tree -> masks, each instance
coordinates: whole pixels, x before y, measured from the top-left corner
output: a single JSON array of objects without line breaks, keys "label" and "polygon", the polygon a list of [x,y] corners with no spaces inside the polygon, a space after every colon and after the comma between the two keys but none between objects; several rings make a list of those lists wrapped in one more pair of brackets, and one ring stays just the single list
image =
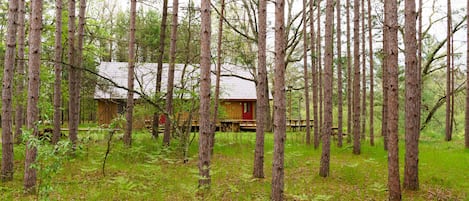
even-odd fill
[{"label": "tree", "polygon": [[366,85],[366,39],[365,18],[365,0],[361,0],[361,23],[362,27],[361,28],[362,32],[361,37],[361,48],[362,58],[361,56],[362,62],[361,61],[362,71],[361,69],[362,80],[361,78],[362,83],[361,88],[362,86],[362,100],[361,98],[362,103],[361,110],[361,116],[360,120],[361,120],[360,140],[365,140],[366,138]]},{"label": "tree", "polygon": [[[24,94],[25,76],[25,0],[18,0],[18,18],[17,41],[18,53],[17,57],[18,57],[16,73],[17,73],[18,81],[16,85],[16,94]],[[25,102],[22,97],[22,100],[18,100],[16,105],[15,124],[15,138],[17,144],[21,143],[22,139],[22,130],[21,130],[25,120],[24,113]]]},{"label": "tree", "polygon": [[319,137],[319,133],[323,134],[322,133],[322,121],[323,114],[322,110],[323,106],[322,101],[322,79],[321,58],[321,30],[320,26],[321,22],[321,5],[320,7],[321,0],[317,0],[316,4],[317,10],[317,27],[316,50],[317,56],[316,54],[317,74],[317,83],[318,103],[318,120],[317,118],[318,124],[318,134],[314,139],[314,147],[317,149],[319,146],[320,141]]},{"label": "tree", "polygon": [[351,53],[350,34],[351,36],[350,19],[350,0],[346,0],[346,35],[347,57],[347,129],[348,135],[347,142],[349,143],[351,142],[352,126],[352,68],[351,64],[352,58]]},{"label": "tree", "polygon": [[360,14],[359,7],[360,9],[360,4],[359,0],[354,0],[354,26],[353,30],[354,30],[353,36],[354,44],[354,66],[353,89],[353,131],[354,142],[353,151],[354,154],[360,154],[360,111],[361,113],[360,106],[360,57],[359,46],[360,42],[359,35],[359,24]]},{"label": "tree", "polygon": [[374,147],[374,73],[373,44],[372,25],[371,4],[371,0],[368,0],[368,29],[369,45],[369,49],[370,69],[370,92],[369,96],[370,100],[370,109],[369,113],[370,117],[369,123],[370,127],[369,126],[370,138],[370,145]]},{"label": "tree", "polygon": [[330,138],[332,130],[332,95],[333,77],[332,79],[333,71],[332,61],[333,59],[333,17],[334,13],[333,0],[326,0],[326,13],[325,36],[325,44],[324,67],[324,73],[325,71],[324,80],[324,109],[323,140],[322,153],[321,158],[319,175],[326,178],[329,174],[330,158]]},{"label": "tree", "polygon": [[13,180],[14,166],[13,140],[12,129],[12,100],[13,82],[15,61],[16,41],[18,6],[18,0],[9,0],[8,5],[8,23],[6,39],[6,45],[3,80],[2,93],[2,116],[1,120],[2,132],[2,149],[1,174],[0,176],[2,181],[9,181]]},{"label": "tree", "polygon": [[341,5],[340,0],[337,0],[336,4],[337,14],[337,55],[338,59],[337,68],[337,76],[338,76],[337,80],[338,84],[338,94],[337,96],[338,102],[338,147],[342,147],[343,142],[343,92],[342,65],[342,52],[341,45],[342,47],[341,34]]},{"label": "tree", "polygon": [[210,143],[209,141],[211,133],[210,110],[210,87],[211,83],[210,72],[210,50],[211,28],[211,21],[210,12],[211,14],[210,0],[201,0],[201,44],[200,67],[200,97],[199,120],[200,124],[199,139],[199,177],[199,187],[209,186],[211,182],[210,171]]},{"label": "tree", "polygon": [[[307,4],[306,0],[303,0],[303,58],[304,80],[305,101],[306,121],[306,142],[308,145],[311,143],[310,122],[310,109],[309,90],[309,77],[308,70],[307,53],[308,49],[307,28],[307,11],[306,13]],[[309,12],[313,12],[312,10]]]},{"label": "tree", "polygon": [[314,131],[313,140],[314,148],[317,149],[319,145],[319,132],[318,111],[318,69],[316,64],[317,58],[317,54],[316,56],[317,51],[315,42],[316,40],[314,24],[315,23],[314,18],[314,6],[318,6],[314,3],[316,1],[310,1],[310,27],[311,31],[310,35],[311,41],[310,48],[312,53],[311,54],[312,76],[312,90],[313,112],[313,125]]},{"label": "tree", "polygon": [[286,136],[286,109],[285,86],[285,36],[284,13],[285,5],[283,0],[277,0],[275,4],[275,78],[274,89],[275,93],[274,102],[274,147],[272,171],[272,185],[271,200],[278,201],[283,200],[284,182],[284,144]]},{"label": "tree", "polygon": [[447,141],[451,141],[452,139],[452,121],[451,117],[453,112],[451,109],[452,108],[451,101],[451,93],[452,95],[451,83],[454,82],[451,78],[452,68],[451,70],[452,60],[452,26],[452,17],[451,4],[451,0],[447,0],[447,52],[446,57],[447,55],[446,70],[447,70],[446,75],[446,119],[445,140]]},{"label": "tree", "polygon": [[167,87],[166,100],[166,113],[167,117],[165,123],[165,127],[163,141],[163,145],[169,146],[170,142],[171,126],[171,120],[170,116],[173,110],[173,94],[174,76],[176,57],[176,47],[177,37],[178,15],[178,0],[173,0],[173,8],[171,33],[170,52],[170,61],[168,73]]},{"label": "tree", "polygon": [[418,190],[419,186],[418,175],[418,144],[420,132],[420,84],[419,73],[420,69],[418,65],[417,57],[416,36],[416,21],[417,17],[415,0],[406,0],[405,3],[405,61],[406,99],[405,106],[405,135],[406,147],[404,173],[404,188],[410,190]]},{"label": "tree", "polygon": [[267,108],[269,107],[268,103],[267,82],[266,54],[266,44],[267,10],[267,4],[266,0],[259,0],[258,17],[259,24],[258,39],[258,71],[256,95],[257,95],[256,114],[256,120],[257,124],[256,133],[256,143],[254,161],[254,165],[253,176],[256,178],[264,178],[264,173],[263,169],[264,165],[264,143],[265,125],[267,120],[268,112]]},{"label": "tree", "polygon": [[59,141],[61,134],[61,127],[62,113],[61,109],[62,101],[61,103],[62,97],[62,84],[61,86],[62,78],[62,9],[63,5],[62,0],[56,0],[56,11],[55,18],[56,16],[55,48],[54,56],[55,60],[54,65],[55,71],[54,94],[54,110],[53,123],[54,125],[52,142],[55,144]]},{"label": "tree", "polygon": [[41,40],[42,18],[42,8],[43,4],[42,0],[31,1],[31,18],[29,37],[29,59],[28,64],[29,68],[28,75],[28,90],[27,113],[27,128],[30,133],[25,152],[25,162],[24,185],[25,192],[29,194],[34,194],[36,189],[36,170],[32,165],[36,162],[37,148],[32,142],[38,135],[38,130],[37,123],[39,119],[38,100],[39,102],[39,74],[41,54]]},{"label": "tree", "polygon": [[[382,116],[381,133],[383,137],[384,150],[388,150],[388,120],[387,122],[388,114],[388,90],[389,92],[388,79],[389,74],[388,69],[388,40],[389,30],[386,26],[386,22],[384,23],[383,24],[383,50],[384,54],[382,68],[382,85],[383,95]],[[387,5],[385,2],[385,6]]]},{"label": "tree", "polygon": [[134,73],[135,65],[135,38],[136,26],[135,28],[136,20],[136,8],[137,0],[131,0],[130,11],[130,27],[128,57],[128,76],[127,78],[128,82],[127,86],[129,90],[127,92],[127,97],[126,120],[126,126],[124,135],[123,139],[124,143],[127,147],[130,147],[132,143],[132,133],[133,119],[134,97],[134,83],[135,71]]},{"label": "tree", "polygon": [[[163,7],[161,24],[161,28],[159,38],[159,45],[158,52],[159,50],[157,65],[157,70],[156,89],[156,93],[158,97],[161,90],[162,73],[163,69],[163,62],[165,47],[166,34],[167,20],[168,0],[163,0]],[[152,136],[156,138],[158,135],[159,120],[159,116],[158,112],[155,112],[153,116],[152,131]]]},{"label": "tree", "polygon": [[385,0],[385,28],[388,29],[387,42],[387,53],[386,51],[388,74],[388,106],[387,119],[384,120],[388,122],[387,132],[389,137],[388,146],[388,178],[389,200],[401,200],[400,178],[399,171],[398,134],[398,104],[399,100],[398,93],[398,41],[397,33],[398,29],[397,5],[397,1],[393,0]]},{"label": "tree", "polygon": [[73,147],[75,148],[77,139],[78,119],[76,119],[75,111],[77,110],[77,106],[78,102],[75,98],[75,93],[76,89],[75,89],[77,81],[76,57],[77,51],[75,44],[75,31],[76,33],[75,24],[75,18],[76,20],[75,12],[76,0],[69,0],[69,10],[68,33],[68,42],[69,48],[68,53],[69,65],[69,92],[70,96],[69,105],[69,137]]},{"label": "tree", "polygon": [[[469,82],[466,82],[466,105],[465,124],[465,147],[468,148],[469,148]],[[469,69],[469,46],[469,42],[467,42],[467,51],[466,55],[467,57],[467,61],[466,63],[467,69]],[[469,17],[469,1],[467,1],[467,14]],[[469,41],[469,26],[467,28],[467,41]],[[469,80],[469,70],[465,73],[467,74],[467,80]],[[467,18],[467,23],[469,24],[469,18]]]}]

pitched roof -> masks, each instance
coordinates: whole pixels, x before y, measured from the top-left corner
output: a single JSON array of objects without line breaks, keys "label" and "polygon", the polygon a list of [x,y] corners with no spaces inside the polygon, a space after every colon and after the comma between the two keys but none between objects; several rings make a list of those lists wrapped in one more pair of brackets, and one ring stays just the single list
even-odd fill
[{"label": "pitched roof", "polygon": [[[221,90],[220,99],[229,100],[256,100],[256,90],[252,75],[248,72],[240,67],[232,65],[224,65],[222,69],[222,75],[220,84]],[[155,93],[157,63],[137,63],[135,67],[135,77],[134,88],[136,91],[151,95]],[[102,62],[98,67],[98,74],[111,80],[118,85],[127,88],[127,82],[128,62]],[[179,89],[183,88],[181,82],[184,78],[186,89],[198,91],[199,75],[200,74],[198,66],[176,64],[175,69],[175,74],[174,87]],[[103,79],[96,87],[94,99],[126,99],[127,95],[127,90],[113,86],[109,81]],[[162,86],[161,92],[166,93],[167,75],[169,64],[163,64]],[[215,87],[215,76],[212,72],[212,87]],[[135,99],[139,98],[139,94],[134,94]]]}]

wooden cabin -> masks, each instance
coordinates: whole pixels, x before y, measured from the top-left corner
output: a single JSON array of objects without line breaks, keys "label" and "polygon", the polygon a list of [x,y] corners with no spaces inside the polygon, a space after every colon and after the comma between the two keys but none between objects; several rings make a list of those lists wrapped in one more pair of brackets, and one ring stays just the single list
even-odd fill
[{"label": "wooden cabin", "polygon": [[[252,74],[240,67],[231,65],[224,65],[222,69],[220,103],[220,129],[237,131],[243,123],[255,128],[256,102],[256,89],[253,81]],[[109,125],[117,115],[125,113],[127,91],[114,85],[127,87],[127,62],[102,62],[98,67],[98,73],[107,79],[100,79],[96,88],[94,99],[98,102],[97,116],[99,125]],[[135,65],[135,90],[146,95],[153,95],[155,91],[157,63],[144,63]],[[175,89],[181,89],[181,88],[198,90],[198,83],[199,71],[198,67],[187,65],[177,64],[175,68]],[[145,126],[145,122],[150,121],[151,115],[142,118],[137,118],[134,123],[134,128],[141,128]],[[163,65],[162,87],[161,91],[164,95],[166,88],[168,64]],[[140,98],[139,94],[133,94],[137,104],[145,104]],[[214,88],[215,75],[212,73],[212,84]],[[160,122],[164,122],[164,117],[160,117]],[[195,117],[195,122],[197,122],[197,117]]]}]

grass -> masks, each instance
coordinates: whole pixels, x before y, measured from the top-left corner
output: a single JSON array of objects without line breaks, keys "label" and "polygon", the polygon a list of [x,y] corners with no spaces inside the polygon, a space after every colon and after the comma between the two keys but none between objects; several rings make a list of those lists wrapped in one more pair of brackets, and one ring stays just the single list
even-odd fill
[{"label": "grass", "polygon": [[[49,198],[53,200],[259,200],[269,200],[273,143],[273,137],[270,133],[266,135],[265,162],[266,179],[255,179],[251,177],[255,142],[255,133],[217,133],[216,142],[211,168],[212,185],[210,190],[201,190],[197,188],[198,175],[197,160],[197,137],[190,147],[190,158],[188,163],[184,163],[180,158],[178,141],[173,141],[170,148],[161,148],[161,139],[153,140],[148,132],[135,133],[132,148],[126,149],[116,135],[106,166],[106,176],[103,176],[101,168],[106,146],[103,132],[80,134],[87,137],[87,143],[83,143],[81,149],[73,159],[63,161],[62,168],[52,179],[53,192]],[[330,177],[324,178],[318,176],[321,149],[316,150],[311,146],[305,145],[302,138],[303,133],[288,133],[285,148],[285,195],[288,200],[387,200],[387,154],[383,149],[382,139],[377,139],[376,146],[372,147],[366,142],[362,143],[362,154],[357,156],[352,154],[351,145],[346,144],[342,149],[332,145]],[[420,191],[403,191],[403,200],[469,200],[469,150],[465,150],[461,140],[450,142],[425,137],[420,144]],[[13,182],[2,183],[0,187],[0,200],[29,200],[35,198],[22,195],[22,186],[24,151],[24,146],[17,146],[15,150],[15,176]],[[403,174],[404,150],[401,143],[400,151],[401,175]]]}]

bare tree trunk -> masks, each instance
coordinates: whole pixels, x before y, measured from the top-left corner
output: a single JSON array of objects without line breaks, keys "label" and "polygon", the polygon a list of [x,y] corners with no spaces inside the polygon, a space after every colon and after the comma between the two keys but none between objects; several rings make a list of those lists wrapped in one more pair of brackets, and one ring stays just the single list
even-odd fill
[{"label": "bare tree trunk", "polygon": [[319,8],[315,3],[315,1],[310,1],[310,26],[311,31],[310,35],[311,41],[310,47],[312,54],[311,52],[312,78],[312,90],[313,112],[313,122],[314,136],[313,140],[314,148],[317,149],[319,145],[319,132],[318,111],[318,72],[316,63],[318,58],[317,57],[317,51],[315,42],[316,38],[314,31],[315,31],[314,26],[315,21],[314,20],[314,7],[315,5],[318,10]]},{"label": "bare tree trunk", "polygon": [[[43,4],[42,0],[31,1],[31,18],[29,38],[29,59],[28,64],[29,68],[28,79],[28,92],[27,115],[27,128],[31,131],[30,135],[30,139],[37,138],[38,132],[37,122],[39,119],[38,107],[40,78],[39,77],[40,70],[41,46],[42,13]],[[28,140],[27,145],[31,145],[33,146],[26,146],[25,160],[24,189],[27,194],[34,194],[36,191],[36,169],[31,166],[36,162],[37,148],[32,144],[32,140]]]},{"label": "bare tree trunk", "polygon": [[[465,146],[468,150],[469,148],[469,82],[466,81],[466,105],[465,124]],[[469,69],[469,42],[468,42],[467,43],[467,51],[466,55],[467,59],[466,65],[466,69]],[[469,16],[469,1],[467,1],[467,6],[466,11],[467,9],[467,15]],[[469,25],[467,28],[467,35],[466,39],[469,41]],[[467,70],[466,75],[468,81],[469,79],[469,70]],[[467,24],[469,24],[469,17],[467,19]]]},{"label": "bare tree trunk", "polygon": [[374,147],[374,61],[373,56],[374,58],[373,46],[372,23],[371,4],[371,0],[367,0],[368,6],[368,27],[369,47],[370,68],[370,92],[369,96],[370,100],[370,109],[369,113],[370,117],[369,123],[370,141],[370,145]]},{"label": "bare tree trunk", "polygon": [[219,22],[217,44],[217,50],[216,81],[215,91],[214,112],[213,121],[212,123],[213,131],[210,137],[210,149],[212,156],[213,154],[213,150],[215,141],[215,137],[216,127],[218,119],[219,104],[220,100],[219,101],[220,93],[220,80],[221,72],[222,50],[222,46],[223,28],[223,24],[225,8],[225,1],[221,0],[220,5],[221,3],[221,8]]},{"label": "bare tree trunk", "polygon": [[354,140],[353,153],[359,155],[360,153],[360,111],[361,113],[360,106],[360,52],[359,48],[360,42],[359,34],[360,26],[359,28],[360,12],[359,10],[360,6],[360,1],[356,0],[354,2],[354,37],[353,35],[354,41],[354,68],[353,91],[353,134]]},{"label": "bare tree trunk", "polygon": [[[388,134],[387,130],[388,124],[387,117],[388,119],[388,94],[389,88],[388,83],[389,85],[388,78],[389,74],[388,69],[389,68],[388,61],[389,59],[387,53],[389,51],[388,42],[389,28],[385,26],[387,25],[383,23],[383,50],[385,54],[384,55],[382,67],[382,88],[383,92],[382,111],[381,133],[383,137],[384,150],[388,150]],[[386,2],[385,5],[386,7]]]},{"label": "bare tree trunk", "polygon": [[347,143],[351,143],[352,127],[352,67],[351,60],[352,62],[351,47],[351,41],[350,37],[351,33],[350,20],[350,0],[346,0],[346,33],[347,37],[346,41],[347,45],[347,133],[348,131]]},{"label": "bare tree trunk", "polygon": [[309,89],[309,80],[307,56],[308,45],[307,30],[307,4],[306,0],[303,0],[303,56],[304,78],[305,103],[306,115],[306,144],[310,145],[311,141],[310,120],[310,110]]},{"label": "bare tree trunk", "polygon": [[126,126],[124,135],[123,139],[125,146],[130,147],[132,143],[133,116],[134,100],[134,81],[135,71],[134,73],[135,65],[135,37],[136,25],[135,27],[136,21],[136,8],[137,0],[131,0],[130,11],[130,32],[129,36],[128,67],[128,75],[127,79],[128,81],[127,86],[129,90],[127,92],[127,97],[126,120]]},{"label": "bare tree trunk", "polygon": [[417,60],[416,33],[416,21],[417,17],[415,0],[405,0],[405,61],[406,65],[405,72],[406,85],[405,122],[405,136],[406,144],[404,173],[404,188],[410,190],[418,190],[419,186],[418,175],[418,144],[420,132],[420,95],[419,69]]},{"label": "bare tree trunk", "polygon": [[[159,47],[159,51],[157,68],[156,89],[156,93],[159,99],[161,89],[162,74],[163,68],[163,61],[165,48],[166,30],[167,25],[168,5],[168,0],[163,0],[163,7],[161,24]],[[156,138],[158,137],[159,117],[159,113],[155,112],[153,116],[152,132],[152,136]]]},{"label": "bare tree trunk", "polygon": [[332,64],[333,56],[333,17],[334,13],[333,0],[326,0],[326,13],[325,36],[325,45],[324,66],[324,70],[325,74],[324,79],[324,110],[324,116],[323,143],[319,175],[326,178],[329,174],[330,156],[330,138],[332,130],[332,89],[333,81],[332,77],[333,73],[333,68]]},{"label": "bare tree trunk", "polygon": [[[316,62],[317,60],[318,68],[318,83],[319,105],[319,109],[318,113],[319,117],[319,125],[323,125],[323,119],[324,115],[323,110],[323,81],[323,73],[321,61],[322,59],[321,48],[322,50],[321,29],[321,5],[320,7],[321,0],[318,0],[317,5],[318,12],[317,21],[317,52],[318,56]],[[320,136],[323,136],[324,134],[323,126],[319,126],[319,130]],[[319,138],[317,142],[318,144],[319,147]]]},{"label": "bare tree trunk", "polygon": [[283,200],[284,186],[284,144],[286,136],[286,109],[285,86],[285,48],[286,44],[285,37],[284,12],[285,7],[284,0],[277,0],[275,4],[275,76],[274,91],[275,89],[274,106],[275,113],[274,122],[274,147],[272,173],[272,185],[271,200],[278,201]]},{"label": "bare tree trunk", "polygon": [[446,39],[447,45],[447,63],[446,70],[447,68],[446,77],[446,120],[445,139],[446,141],[450,141],[452,140],[451,119],[451,92],[452,94],[451,87],[451,65],[452,61],[451,60],[452,36],[452,19],[451,4],[451,0],[447,0],[447,41]]},{"label": "bare tree trunk", "polygon": [[52,143],[56,144],[60,140],[61,132],[61,125],[62,115],[61,117],[62,112],[61,108],[62,102],[61,103],[62,95],[61,91],[62,73],[62,15],[62,9],[63,5],[62,0],[56,0],[56,22],[55,45],[55,70],[54,93],[54,113],[53,122],[54,126],[53,133]]},{"label": "bare tree trunk", "polygon": [[388,31],[388,51],[386,52],[388,68],[388,85],[389,89],[388,96],[388,117],[384,120],[388,122],[388,133],[389,137],[388,148],[388,178],[389,200],[401,200],[400,178],[399,169],[398,137],[398,104],[399,100],[398,93],[398,39],[397,35],[398,27],[397,7],[398,9],[397,1],[391,0],[385,0],[385,26]]},{"label": "bare tree trunk", "polygon": [[342,93],[343,88],[342,69],[342,47],[341,49],[342,43],[341,39],[342,37],[341,28],[341,4],[340,0],[336,0],[337,18],[337,53],[338,61],[337,65],[338,87],[338,97],[337,95],[338,101],[338,147],[342,147],[343,141],[343,91]]},{"label": "bare tree trunk", "polygon": [[171,132],[171,120],[170,116],[173,112],[173,104],[172,106],[173,98],[174,73],[175,69],[176,55],[177,29],[178,23],[178,0],[173,0],[172,29],[171,27],[170,57],[170,61],[168,73],[167,89],[166,98],[166,117],[164,134],[163,141],[163,145],[169,146],[170,142]]},{"label": "bare tree trunk", "polygon": [[2,94],[2,113],[1,117],[2,135],[2,150],[1,173],[0,177],[2,181],[9,181],[13,180],[14,168],[13,138],[12,131],[12,102],[13,84],[15,60],[16,42],[18,7],[18,0],[9,0],[8,5],[8,20],[6,40],[5,44],[6,44],[3,79]]},{"label": "bare tree trunk", "polygon": [[[17,80],[18,80],[16,88],[16,94],[18,94],[22,97],[24,97],[22,94],[24,93],[25,79],[25,0],[18,0],[18,20],[17,39],[18,53],[17,70],[16,68],[17,74]],[[17,100],[16,108],[15,121],[15,140],[18,145],[22,142],[22,127],[24,124],[24,110],[25,104],[24,100]]]},{"label": "bare tree trunk", "polygon": [[362,29],[361,37],[361,41],[362,63],[361,62],[362,68],[361,72],[362,78],[361,80],[362,84],[362,97],[361,102],[362,100],[361,115],[361,119],[360,117],[361,123],[360,140],[365,141],[366,137],[366,84],[366,43],[365,14],[365,1],[361,0],[361,26],[362,24],[361,31]]},{"label": "bare tree trunk", "polygon": [[75,114],[76,108],[78,104],[75,98],[75,88],[77,81],[77,60],[76,58],[77,54],[77,50],[75,44],[75,39],[76,27],[75,23],[76,19],[76,0],[69,0],[69,8],[68,35],[69,51],[68,49],[69,65],[70,65],[69,72],[69,84],[68,82],[69,88],[69,113],[68,117],[69,125],[69,138],[74,149],[76,147],[77,135],[78,124],[76,123],[78,120]]},{"label": "bare tree trunk", "polygon": [[257,92],[257,99],[256,120],[257,124],[256,133],[256,144],[254,160],[254,165],[253,176],[256,178],[264,178],[264,173],[263,169],[264,165],[264,144],[265,126],[267,119],[268,112],[267,108],[270,106],[266,104],[265,98],[268,100],[267,85],[266,52],[266,28],[267,24],[266,13],[267,11],[266,0],[259,0],[258,19],[259,23],[258,38],[258,61]]},{"label": "bare tree trunk", "polygon": [[211,181],[210,172],[210,143],[209,141],[211,133],[210,108],[210,87],[211,83],[210,72],[210,45],[211,33],[210,0],[201,0],[201,53],[200,66],[201,70],[200,81],[200,98],[199,119],[200,123],[199,142],[199,187],[210,186]]}]

